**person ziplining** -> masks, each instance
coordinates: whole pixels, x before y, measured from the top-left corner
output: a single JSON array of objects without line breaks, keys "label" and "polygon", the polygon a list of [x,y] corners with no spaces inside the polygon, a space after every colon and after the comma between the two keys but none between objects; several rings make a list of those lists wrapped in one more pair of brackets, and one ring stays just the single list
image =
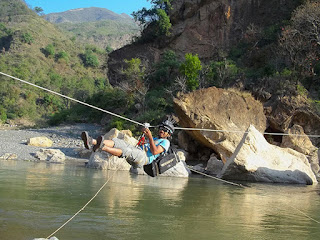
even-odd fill
[{"label": "person ziplining", "polygon": [[115,138],[111,140],[107,140],[102,136],[100,136],[96,139],[91,138],[88,133],[85,131],[81,133],[81,138],[83,142],[86,149],[92,149],[94,153],[99,149],[106,152],[118,157],[122,157],[126,159],[129,164],[136,168],[139,167],[150,164],[155,160],[162,154],[164,154],[168,152],[170,145],[170,141],[167,139],[174,133],[174,126],[171,120],[167,120],[162,122],[159,126],[158,133],[158,137],[153,137],[151,132],[148,127],[144,127],[142,131],[144,136],[147,138],[147,142],[141,141],[138,142],[141,143],[136,146],[130,144],[121,139]]}]

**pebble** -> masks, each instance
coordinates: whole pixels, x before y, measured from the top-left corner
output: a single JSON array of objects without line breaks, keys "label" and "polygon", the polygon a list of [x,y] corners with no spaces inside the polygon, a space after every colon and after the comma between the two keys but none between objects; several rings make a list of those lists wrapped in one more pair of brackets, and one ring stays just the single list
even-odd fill
[{"label": "pebble", "polygon": [[35,153],[41,149],[41,147],[28,146],[26,143],[29,138],[42,136],[46,136],[53,141],[53,145],[51,148],[55,149],[59,149],[65,154],[67,159],[77,159],[79,158],[78,154],[75,150],[84,148],[80,135],[82,131],[88,131],[90,135],[95,138],[105,133],[105,131],[102,126],[93,124],[86,124],[82,123],[82,124],[67,125],[38,129],[9,130],[11,129],[0,130],[0,158],[6,154],[14,154],[17,156],[17,160],[32,160],[36,161],[37,159],[34,157]]}]

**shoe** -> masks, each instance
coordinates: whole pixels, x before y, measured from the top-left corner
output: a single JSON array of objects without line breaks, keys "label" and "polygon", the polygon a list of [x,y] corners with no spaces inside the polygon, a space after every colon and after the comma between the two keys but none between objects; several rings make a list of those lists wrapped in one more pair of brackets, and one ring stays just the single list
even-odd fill
[{"label": "shoe", "polygon": [[99,136],[97,139],[97,144],[93,146],[93,151],[94,153],[97,149],[101,149],[103,146],[104,137],[103,136]]},{"label": "shoe", "polygon": [[90,149],[91,147],[92,141],[91,136],[90,138],[88,132],[85,131],[81,133],[81,138],[83,142],[86,149]]}]

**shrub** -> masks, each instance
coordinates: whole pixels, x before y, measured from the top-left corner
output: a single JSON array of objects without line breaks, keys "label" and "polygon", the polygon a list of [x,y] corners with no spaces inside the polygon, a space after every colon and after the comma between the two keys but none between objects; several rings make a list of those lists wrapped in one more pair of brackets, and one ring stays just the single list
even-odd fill
[{"label": "shrub", "polygon": [[114,49],[110,46],[107,46],[106,49],[106,51],[108,54],[112,52],[113,50]]},{"label": "shrub", "polygon": [[7,116],[6,111],[3,107],[0,107],[0,121],[1,123],[5,123],[6,119],[7,121]]},{"label": "shrub", "polygon": [[222,87],[236,77],[239,71],[239,70],[235,63],[231,60],[226,60],[222,61],[215,61],[211,62],[209,68],[209,72],[207,76],[209,78],[209,82],[215,86],[220,87]]},{"label": "shrub", "polygon": [[57,60],[60,61],[65,61],[67,64],[69,61],[69,55],[64,51],[60,51],[56,56]]},{"label": "shrub", "polygon": [[192,53],[187,53],[185,56],[185,62],[183,62],[180,66],[180,71],[187,79],[187,84],[188,90],[192,91],[198,88],[199,84],[199,74],[202,68],[201,62],[197,54],[195,55],[190,54]]},{"label": "shrub", "polygon": [[91,67],[95,68],[99,66],[99,61],[96,55],[95,56],[91,50],[89,50],[84,54],[83,59],[85,66],[90,67]]},{"label": "shrub", "polygon": [[30,44],[34,42],[33,36],[29,33],[27,31],[25,34],[24,32],[21,36],[21,41],[25,43]]},{"label": "shrub", "polygon": [[180,64],[174,51],[169,50],[169,51],[164,52],[164,53],[160,60],[154,67],[154,72],[151,77],[152,79],[152,84],[159,85],[159,84],[163,85],[163,83],[169,84],[173,83],[174,79],[177,77],[178,73],[177,69],[179,68]]},{"label": "shrub", "polygon": [[54,56],[55,54],[55,49],[53,45],[54,44],[49,44],[45,47],[44,52],[47,58],[49,56]]}]

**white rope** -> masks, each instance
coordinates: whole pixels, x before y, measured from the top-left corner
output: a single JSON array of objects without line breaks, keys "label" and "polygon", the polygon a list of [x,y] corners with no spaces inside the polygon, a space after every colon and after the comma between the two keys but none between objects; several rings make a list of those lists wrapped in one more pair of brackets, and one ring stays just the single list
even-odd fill
[{"label": "white rope", "polygon": [[187,165],[188,169],[189,169],[194,172],[210,178],[226,183],[232,185],[244,188],[246,187],[240,184],[235,183],[222,179],[212,176],[196,170],[194,169],[192,168],[194,167],[188,166]]},{"label": "white rope", "polygon": [[[216,132],[220,132],[235,133],[239,133],[243,134],[248,133],[248,131],[234,130],[223,130],[211,129],[195,128],[191,128],[175,127],[175,130],[195,131],[201,131]],[[262,134],[267,135],[271,135],[288,136],[293,136],[304,137],[319,138],[320,136],[320,135],[313,135],[301,134],[277,133],[273,133],[265,132]]]},{"label": "white rope", "polygon": [[316,223],[320,224],[320,222],[317,220],[311,217],[310,216],[299,209],[294,207],[293,206],[288,204],[288,206],[299,212],[306,217],[311,220],[315,222]]},{"label": "white rope", "polygon": [[52,233],[46,238],[44,239],[49,239],[51,237],[59,231],[65,226],[72,220],[82,211],[92,202],[103,189],[112,178],[119,169],[120,169],[122,161],[118,162],[118,165],[116,169],[113,173],[107,180],[100,188],[92,198],[78,211],[63,224],[56,230]]},{"label": "white rope", "polygon": [[11,78],[27,84],[43,90],[59,96],[76,102],[81,104],[95,109],[106,113],[114,116],[131,122],[137,124],[141,126],[146,126],[143,124],[138,122],[122,116],[106,110],[100,108],[86,103],[70,97],[64,95],[51,90],[26,81],[9,75],[4,73],[0,72],[0,74]]},{"label": "white rope", "polygon": [[[133,120],[114,113],[100,108],[86,103],[70,97],[64,95],[51,90],[37,85],[29,82],[12,76],[4,73],[0,71],[0,74],[27,84],[43,90],[62,97],[76,102],[81,104],[92,108],[106,113],[122,119],[126,120],[144,127],[146,127],[146,123],[141,123]],[[239,133],[244,134],[249,132],[237,130],[222,130],[210,129],[196,128],[192,128],[174,127],[175,130],[197,131],[205,131],[218,132]],[[276,133],[270,133],[266,132],[263,134],[268,135],[278,135],[285,136],[285,135],[304,137],[319,138],[320,136],[320,135],[306,135],[296,134]],[[151,127],[157,127],[155,126],[148,126]]]}]

